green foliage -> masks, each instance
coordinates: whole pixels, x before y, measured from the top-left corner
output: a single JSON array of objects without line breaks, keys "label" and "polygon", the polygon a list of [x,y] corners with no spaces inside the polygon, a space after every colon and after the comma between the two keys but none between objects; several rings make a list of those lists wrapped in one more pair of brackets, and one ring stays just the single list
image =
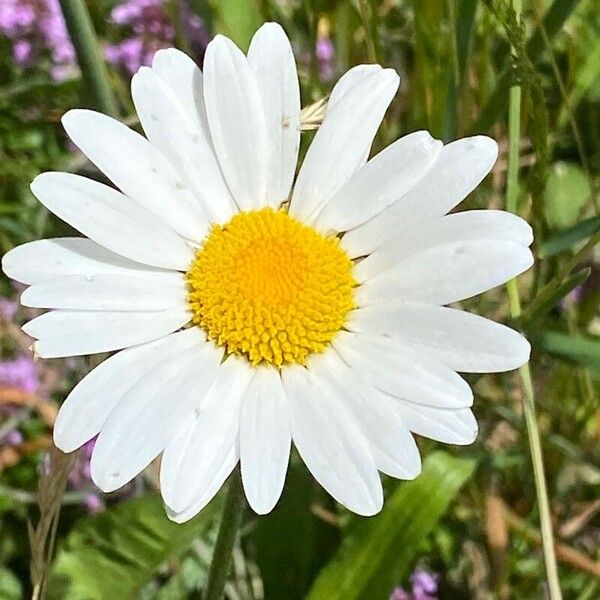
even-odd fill
[{"label": "green foliage", "polygon": [[536,340],[537,347],[544,351],[589,368],[593,371],[596,377],[600,377],[600,340],[595,338],[571,335],[556,331],[543,331]]},{"label": "green foliage", "polygon": [[554,234],[541,244],[538,255],[541,259],[548,258],[562,253],[571,249],[580,242],[592,236],[600,230],[600,217],[591,217],[591,218],[581,221],[573,225]]},{"label": "green foliage", "polygon": [[530,330],[537,320],[544,316],[560,303],[567,295],[585,282],[591,274],[591,268],[585,268],[570,276],[566,281],[562,283],[542,302],[535,305],[531,305],[521,316],[520,321],[525,329]]},{"label": "green foliage", "polygon": [[23,591],[21,583],[15,575],[7,569],[0,567],[0,600],[21,600],[23,597]]},{"label": "green foliage", "polygon": [[591,194],[591,190],[587,176],[578,164],[574,163],[558,162],[553,165],[546,183],[546,198],[547,208],[546,217],[549,225],[556,230],[572,226],[577,222],[583,209]]},{"label": "green foliage", "polygon": [[155,494],[147,494],[141,498],[125,502],[106,510],[99,515],[85,518],[78,522],[69,533],[58,553],[49,586],[49,598],[57,600],[103,600],[110,598],[124,600],[137,598],[140,591],[158,571],[159,567],[169,560],[176,559],[187,550],[194,539],[205,536],[215,522],[215,516],[219,514],[220,502],[214,501],[197,516],[186,524],[178,525],[168,520],[160,497]]},{"label": "green foliage", "polygon": [[262,23],[262,18],[257,5],[256,0],[219,0],[212,3],[214,15],[216,31],[224,34],[231,38],[242,50],[246,51],[249,45],[251,38],[254,33]]},{"label": "green foliage", "polygon": [[308,600],[359,600],[365,598],[385,598],[395,583],[407,575],[419,550],[421,543],[434,528],[466,481],[474,474],[475,461],[457,458],[443,452],[434,452],[425,460],[422,473],[415,481],[399,483],[394,493],[387,499],[383,511],[374,518],[357,520],[332,562],[325,567],[308,595]]},{"label": "green foliage", "polygon": [[340,532],[333,526],[317,518],[311,511],[311,506],[316,502],[327,505],[332,504],[322,489],[315,485],[313,477],[298,460],[292,460],[287,476],[283,495],[273,512],[259,519],[248,540],[254,550],[256,563],[260,569],[266,598],[284,598],[288,599],[303,598],[321,567],[328,562],[339,544]]}]

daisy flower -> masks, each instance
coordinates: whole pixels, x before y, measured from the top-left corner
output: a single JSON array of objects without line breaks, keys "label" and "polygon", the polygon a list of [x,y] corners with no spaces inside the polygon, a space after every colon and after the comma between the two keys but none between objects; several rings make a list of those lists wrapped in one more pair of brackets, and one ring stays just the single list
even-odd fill
[{"label": "daisy flower", "polygon": [[528,361],[530,346],[520,333],[476,315],[448,306],[506,282],[531,267],[532,229],[520,218],[501,211],[477,210],[447,215],[489,172],[497,157],[497,143],[486,137],[470,137],[446,145],[422,131],[406,135],[369,160],[372,141],[400,82],[394,70],[363,64],[348,71],[333,88],[324,117],[295,180],[300,134],[300,93],[294,57],[287,36],[277,24],[265,24],[254,36],[247,57],[227,37],[217,36],[207,47],[203,74],[188,56],[174,49],[157,51],[151,67],[142,67],[132,80],[132,94],[145,137],[107,116],[88,110],[71,110],[62,119],[70,138],[116,187],[69,173],[43,173],[32,182],[32,191],[46,208],[86,236],[35,241],[14,249],[3,258],[6,275],[30,286],[20,298],[24,306],[52,309],[23,326],[40,358],[53,358],[118,351],[95,368],[75,387],[60,409],[53,434],[57,446],[68,453],[98,435],[91,461],[91,478],[106,493],[125,485],[162,453],[160,487],[170,518],[182,523],[207,505],[239,461],[246,497],[256,513],[269,513],[282,493],[292,441],[314,477],[337,501],[360,515],[375,515],[383,506],[380,472],[402,479],[416,478],[422,466],[413,433],[451,444],[471,444],[477,435],[470,387],[456,372],[499,372],[513,369]]}]

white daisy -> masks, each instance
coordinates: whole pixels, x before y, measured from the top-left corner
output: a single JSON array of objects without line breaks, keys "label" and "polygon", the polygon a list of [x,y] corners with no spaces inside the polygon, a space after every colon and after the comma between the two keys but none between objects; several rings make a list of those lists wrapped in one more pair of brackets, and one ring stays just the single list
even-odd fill
[{"label": "white daisy", "polygon": [[502,211],[471,211],[445,216],[483,180],[497,158],[497,144],[481,135],[444,145],[423,131],[407,135],[367,161],[376,131],[398,87],[398,74],[374,64],[355,67],[339,80],[293,187],[300,136],[300,92],[290,41],[277,24],[266,24],[255,34],[247,57],[228,39],[218,35],[207,47],[204,72],[178,50],[159,50],[151,68],[142,68],[132,81],[132,95],[146,138],[113,119],[89,110],[71,110],[62,120],[71,139],[120,191],[91,179],[67,173],[45,173],[33,180],[32,191],[48,209],[87,237],[35,241],[12,250],[2,260],[6,275],[31,286],[21,295],[24,306],[53,309],[24,325],[40,358],[53,358],[118,351],[88,374],[71,393],[60,410],[53,436],[58,447],[68,453],[98,434],[91,464],[93,480],[109,493],[127,483],[161,453],[161,490],[172,519],[187,521],[211,500],[239,460],[247,500],[257,513],[270,512],[282,492],[292,441],[314,477],[339,502],[362,516],[379,512],[383,501],[379,471],[398,478],[415,478],[422,465],[412,433],[453,444],[470,444],[478,429],[470,408],[474,395],[457,372],[496,372],[514,369],[529,360],[529,344],[519,333],[481,317],[446,306],[504,283],[532,266],[532,230],[522,219]]}]

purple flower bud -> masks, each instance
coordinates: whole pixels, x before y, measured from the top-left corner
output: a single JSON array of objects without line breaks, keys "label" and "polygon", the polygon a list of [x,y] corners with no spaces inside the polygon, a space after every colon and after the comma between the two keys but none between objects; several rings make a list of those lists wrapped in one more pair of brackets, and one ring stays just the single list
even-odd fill
[{"label": "purple flower bud", "polygon": [[85,498],[84,504],[88,513],[92,514],[96,513],[100,511],[104,508],[104,503],[100,497],[96,494],[90,494]]},{"label": "purple flower bud", "polygon": [[17,446],[23,443],[23,436],[19,430],[13,429],[5,434],[0,440],[0,443],[4,444],[8,446]]},{"label": "purple flower bud", "polygon": [[33,55],[33,48],[30,42],[24,39],[16,40],[13,46],[13,55],[15,62],[19,65],[27,65],[31,62]]},{"label": "purple flower bud", "polygon": [[403,589],[404,588],[398,586],[393,590],[389,600],[411,600],[411,598],[410,594]]},{"label": "purple flower bud", "polygon": [[422,569],[416,569],[411,576],[412,592],[414,600],[435,600],[438,589],[438,580],[439,576]]}]

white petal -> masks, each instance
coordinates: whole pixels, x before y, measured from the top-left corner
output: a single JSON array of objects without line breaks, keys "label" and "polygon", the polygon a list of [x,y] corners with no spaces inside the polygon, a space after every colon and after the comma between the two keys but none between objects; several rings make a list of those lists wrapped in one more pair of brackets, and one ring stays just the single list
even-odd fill
[{"label": "white petal", "polygon": [[258,84],[264,107],[272,151],[272,159],[268,177],[266,200],[269,205],[277,207],[288,198],[294,177],[300,140],[300,91],[294,56],[289,40],[280,25],[276,23],[266,23],[257,31],[252,39],[248,53],[248,61]]},{"label": "white petal", "polygon": [[353,413],[361,428],[371,444],[374,458],[380,471],[397,478],[412,479],[421,472],[421,462],[418,448],[404,420],[398,414],[395,400],[384,398],[362,380],[358,373],[347,366],[336,352],[331,351],[323,354],[313,356],[309,363],[308,369],[318,375],[320,381],[324,381],[334,388],[336,392]]},{"label": "white petal", "polygon": [[353,275],[360,281],[365,281],[386,270],[392,268],[401,261],[430,248],[461,241],[472,241],[491,240],[512,242],[528,246],[533,242],[533,232],[528,223],[516,215],[504,211],[492,210],[475,210],[447,215],[442,218],[405,232],[381,246],[357,265]]},{"label": "white petal", "polygon": [[393,298],[400,298],[405,301],[410,302],[442,305],[451,303],[477,295],[502,284],[529,269],[533,263],[533,256],[529,249],[517,243],[491,240],[479,240],[475,241],[459,241],[430,248],[396,264],[392,269],[380,273],[357,289],[355,299],[359,306],[372,304]]},{"label": "white petal", "polygon": [[208,45],[204,61],[204,95],[209,125],[214,147],[223,173],[235,200],[241,210],[257,209],[266,205],[267,182],[271,151],[263,103],[257,83],[244,54],[228,38],[218,35]]},{"label": "white petal", "polygon": [[199,127],[203,128],[207,138],[209,138],[203,94],[203,79],[202,72],[193,60],[183,52],[175,48],[167,48],[157,50],[152,60],[152,69],[160,76],[177,98],[181,106],[186,112],[189,118]]},{"label": "white petal", "polygon": [[355,310],[349,316],[346,326],[351,331],[379,334],[387,336],[396,336],[402,341],[432,356],[455,371],[486,373],[508,371],[519,367],[529,360],[530,346],[526,339],[519,333],[505,326],[479,316],[451,308],[425,305],[413,305],[394,300],[388,302]]},{"label": "white petal", "polygon": [[165,448],[161,466],[161,491],[166,504],[176,513],[184,510],[207,492],[226,459],[232,445],[238,438],[240,405],[248,386],[252,372],[247,363],[231,354],[218,368],[215,382],[192,417],[190,426],[185,433],[178,436]]},{"label": "white petal", "polygon": [[176,333],[146,344],[121,351],[108,358],[84,377],[71,392],[61,407],[54,425],[54,443],[64,452],[71,452],[98,434],[109,415],[128,390],[145,375],[152,372],[169,356],[203,342],[204,337],[199,328],[195,327]]},{"label": "white petal", "polygon": [[205,488],[197,493],[192,502],[189,506],[178,512],[173,510],[167,505],[167,514],[170,519],[177,523],[183,523],[189,520],[195,516],[211,501],[235,467],[239,460],[239,454],[238,443],[236,440],[229,451],[225,455],[221,463],[213,472],[212,476],[207,483]]},{"label": "white petal", "polygon": [[30,242],[17,247],[8,252],[2,259],[2,268],[8,277],[28,285],[60,277],[72,275],[96,275],[103,274],[126,275],[138,277],[153,276],[160,274],[170,277],[172,271],[159,269],[131,261],[114,253],[86,238],[56,238]]},{"label": "white petal", "polygon": [[222,353],[212,343],[200,342],[192,347],[164,359],[152,372],[148,373],[129,389],[105,422],[95,444],[90,466],[93,480],[105,492],[113,491],[131,480],[155,458],[175,436],[179,430],[186,428],[195,406],[199,405],[215,377]]},{"label": "white petal", "polygon": [[446,408],[462,408],[471,406],[473,401],[472,391],[466,382],[453,371],[435,359],[414,349],[398,340],[367,334],[354,334],[346,332],[340,332],[333,341],[334,346],[346,363],[359,372],[371,385],[396,397],[422,405]]},{"label": "white petal", "polygon": [[289,408],[278,370],[270,367],[257,368],[242,403],[240,417],[240,450],[242,479],[246,496],[251,507],[259,514],[265,514],[271,511],[277,502],[283,489],[289,458],[291,442],[291,430]]},{"label": "white petal", "polygon": [[380,511],[383,504],[382,488],[369,444],[353,416],[336,395],[328,395],[320,384],[318,378],[301,366],[291,366],[282,371],[283,385],[291,406],[293,440],[302,458],[315,478],[338,502],[359,515],[370,516]]},{"label": "white petal", "polygon": [[77,109],[67,112],[62,119],[63,125],[69,136],[88,158],[127,196],[140,204],[157,216],[179,234],[191,240],[200,241],[205,235],[208,225],[199,206],[190,191],[165,158],[144,137],[113,118],[90,110]]},{"label": "white petal", "polygon": [[20,300],[23,306],[42,308],[109,311],[156,311],[179,307],[185,308],[187,295],[186,282],[181,273],[158,273],[153,277],[149,273],[141,277],[118,275],[75,275],[57,278],[36,284],[24,291]]},{"label": "white petal", "polygon": [[366,74],[357,84],[352,86],[330,107],[307,152],[294,189],[290,210],[292,215],[306,222],[312,222],[321,208],[358,169],[366,161],[372,142],[386,110],[396,92],[399,82],[398,75],[391,69],[375,69]]},{"label": "white petal", "polygon": [[167,85],[153,70],[143,66],[132,78],[132,95],[141,124],[148,139],[164,156],[193,193],[206,221],[224,223],[230,219],[235,211],[235,205],[223,177],[206,130],[200,126],[197,119],[191,119],[172,90]]},{"label": "white petal", "polygon": [[344,239],[344,246],[353,257],[366,255],[388,240],[397,237],[399,232],[409,230],[416,225],[445,215],[475,189],[491,169],[496,160],[498,151],[497,142],[483,135],[458,140],[443,147],[436,161],[426,175],[400,199],[370,221],[347,233]]},{"label": "white petal", "polygon": [[193,257],[193,251],[180,237],[157,218],[134,201],[115,190],[101,183],[73,174],[49,172],[37,176],[31,184],[31,189],[42,204],[60,218],[96,242],[110,250],[127,258],[157,267],[186,271]]},{"label": "white petal", "polygon": [[375,64],[361,64],[349,69],[336,83],[331,93],[326,107],[329,112],[340,100],[350,94],[354,93],[355,88],[363,82],[367,78],[376,73],[381,72],[382,66]]},{"label": "white petal", "polygon": [[345,231],[366,222],[404,195],[431,168],[443,145],[441,141],[433,139],[427,131],[419,131],[401,138],[370,160],[353,175],[331,198],[318,216],[315,226],[323,230]]},{"label": "white petal", "polygon": [[409,402],[398,400],[396,403],[397,411],[410,430],[419,435],[445,443],[460,445],[468,445],[474,442],[478,433],[478,424],[471,410],[467,408],[456,410],[444,409],[433,407],[415,405]]},{"label": "white petal", "polygon": [[62,310],[51,311],[33,319],[23,326],[23,331],[37,340],[34,344],[35,354],[42,358],[52,358],[93,354],[112,351],[152,341],[179,329],[191,319],[187,309],[170,309],[165,311],[145,312],[97,312]]}]

